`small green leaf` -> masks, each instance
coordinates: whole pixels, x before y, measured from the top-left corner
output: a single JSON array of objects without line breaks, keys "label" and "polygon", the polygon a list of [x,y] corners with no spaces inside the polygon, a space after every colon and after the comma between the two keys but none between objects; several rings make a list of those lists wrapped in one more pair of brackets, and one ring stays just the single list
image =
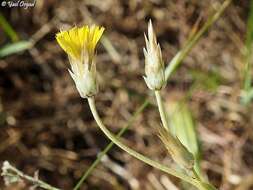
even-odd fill
[{"label": "small green leaf", "polygon": [[9,44],[6,45],[1,48],[0,49],[0,58],[16,53],[26,50],[31,48],[32,44],[31,42],[27,41],[20,41],[18,42],[17,42]]}]

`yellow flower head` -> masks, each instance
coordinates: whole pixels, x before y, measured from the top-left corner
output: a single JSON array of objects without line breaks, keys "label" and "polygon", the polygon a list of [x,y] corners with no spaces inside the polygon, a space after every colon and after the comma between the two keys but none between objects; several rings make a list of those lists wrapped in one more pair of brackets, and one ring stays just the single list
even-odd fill
[{"label": "yellow flower head", "polygon": [[84,55],[89,56],[89,61],[91,61],[95,53],[95,49],[97,44],[103,33],[104,29],[105,28],[101,27],[93,25],[94,26],[89,27],[89,26],[78,27],[74,27],[71,29],[67,31],[63,31],[56,34],[56,39],[59,44],[63,49],[72,59],[77,60],[82,60]]},{"label": "yellow flower head", "polygon": [[68,70],[75,83],[77,89],[81,97],[85,98],[93,96],[97,93],[98,89],[97,79],[96,74],[96,63],[94,58],[95,56],[95,49],[97,44],[103,33],[104,29],[105,28],[93,25],[93,26],[74,27],[67,31],[63,31],[56,34],[56,39],[59,44],[68,55],[71,67],[72,68]]}]

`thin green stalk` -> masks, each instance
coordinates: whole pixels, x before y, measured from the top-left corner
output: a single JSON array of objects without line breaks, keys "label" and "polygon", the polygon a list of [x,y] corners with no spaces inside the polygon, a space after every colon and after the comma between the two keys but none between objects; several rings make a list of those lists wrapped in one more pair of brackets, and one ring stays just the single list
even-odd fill
[{"label": "thin green stalk", "polygon": [[187,55],[193,47],[199,40],[201,37],[209,28],[221,15],[231,2],[233,0],[225,0],[221,6],[219,8],[216,13],[211,16],[207,21],[195,35],[189,39],[185,47],[180,51],[176,54],[167,67],[165,71],[165,74],[166,82],[172,73],[178,66]]},{"label": "thin green stalk", "polygon": [[204,188],[207,190],[217,190],[213,185],[205,181],[204,180],[203,176],[201,176],[197,173],[195,169],[193,168],[192,170],[193,174],[196,178],[196,180],[197,178],[203,187]]},{"label": "thin green stalk", "polygon": [[88,98],[88,102],[92,113],[94,118],[97,123],[97,124],[107,137],[112,141],[119,147],[137,159],[149,165],[166,173],[172,175],[181,179],[185,181],[190,183],[195,186],[200,190],[207,190],[207,189],[203,187],[199,181],[194,177],[191,177],[172,169],[164,165],[145,156],[137,152],[124,144],[106,128],[97,112],[95,104],[94,98]]},{"label": "thin green stalk", "polygon": [[169,129],[168,119],[167,114],[165,110],[164,106],[160,92],[160,90],[156,90],[158,91],[155,91],[155,94],[157,102],[158,108],[160,115],[160,117],[164,128],[165,127],[167,129]]},{"label": "thin green stalk", "polygon": [[[112,141],[111,141],[101,153],[100,152],[97,158],[92,164],[85,172],[74,188],[74,190],[78,190],[82,184],[85,180],[91,173],[101,160],[106,153],[111,149],[114,144]],[[132,125],[134,121],[141,112],[146,108],[150,101],[146,100],[133,115],[128,122],[119,132],[116,136],[118,138]]]},{"label": "thin green stalk", "polygon": [[3,27],[3,29],[7,35],[11,38],[12,42],[14,42],[18,41],[19,38],[17,34],[10,24],[8,22],[4,16],[0,13],[0,25],[2,29]]},{"label": "thin green stalk", "polygon": [[244,93],[242,97],[242,103],[245,105],[249,104],[251,101],[253,97],[252,94],[252,84],[251,86],[252,80],[251,72],[252,64],[252,55],[253,37],[253,1],[251,0],[250,3],[250,10],[247,23],[247,31],[246,36],[245,47],[243,52],[244,56],[244,60],[245,64],[243,78],[244,76],[243,87]]},{"label": "thin green stalk", "polygon": [[[219,8],[214,15],[210,16],[206,24],[203,25],[198,32],[189,39],[188,39],[186,44],[181,51],[178,52],[170,62],[167,67],[165,72],[166,80],[167,81],[172,74],[176,69],[182,62],[183,60],[194,46],[195,45],[196,45],[200,38],[216,21],[221,15],[231,2],[231,0],[227,0],[223,2],[223,3]],[[143,106],[148,99],[146,98],[143,103],[142,103],[138,109]],[[121,136],[123,134],[122,132]]]},{"label": "thin green stalk", "polygon": [[252,47],[253,39],[253,1],[251,1],[250,4],[250,12],[247,25],[247,30],[245,46],[245,74],[244,85],[244,89],[245,91],[249,91],[251,87],[251,74],[250,70],[251,66],[250,64],[251,60]]}]

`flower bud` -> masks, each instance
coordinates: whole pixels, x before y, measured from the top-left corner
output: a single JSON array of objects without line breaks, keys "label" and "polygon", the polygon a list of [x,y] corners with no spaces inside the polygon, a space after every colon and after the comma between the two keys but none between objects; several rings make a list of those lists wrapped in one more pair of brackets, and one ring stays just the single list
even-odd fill
[{"label": "flower bud", "polygon": [[148,87],[152,90],[160,90],[163,86],[165,83],[165,78],[164,63],[162,59],[161,49],[159,44],[157,43],[156,36],[154,32],[151,20],[149,21],[148,32],[148,38],[144,33],[146,45],[146,49],[144,48],[143,50],[145,58],[145,74],[144,79]]},{"label": "flower bud", "polygon": [[186,147],[182,144],[178,138],[173,136],[169,131],[163,128],[159,128],[158,130],[159,134],[159,137],[163,143],[174,161],[183,168],[191,170],[193,168],[194,164],[194,157],[192,153],[188,151]]}]

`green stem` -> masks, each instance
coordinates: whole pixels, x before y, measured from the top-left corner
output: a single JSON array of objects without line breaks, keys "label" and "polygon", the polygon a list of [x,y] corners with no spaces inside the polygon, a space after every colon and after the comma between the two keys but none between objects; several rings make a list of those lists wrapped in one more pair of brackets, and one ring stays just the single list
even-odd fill
[{"label": "green stem", "polygon": [[160,90],[156,90],[158,91],[155,91],[155,94],[156,98],[159,111],[161,120],[164,127],[164,128],[169,129],[168,119],[167,114],[165,110],[164,106],[160,92]]},{"label": "green stem", "polygon": [[[100,152],[97,158],[92,164],[85,172],[74,188],[73,190],[78,190],[81,186],[82,184],[85,180],[91,173],[98,164],[105,154],[111,149],[114,144],[112,141],[111,141],[101,153]],[[136,118],[144,109],[149,103],[149,102],[147,99],[139,108],[139,109],[135,111],[135,112],[128,122],[119,132],[116,136],[118,138],[126,131]]]},{"label": "green stem", "polygon": [[166,173],[172,175],[181,179],[185,181],[190,183],[195,186],[200,190],[206,190],[196,178],[188,176],[170,168],[164,165],[145,156],[141,154],[130,148],[124,144],[106,128],[97,112],[95,104],[94,98],[88,98],[88,102],[92,113],[95,120],[100,128],[109,139],[113,142],[119,147],[137,159],[149,165]]},{"label": "green stem", "polygon": [[244,85],[243,89],[245,92],[246,93],[242,96],[242,100],[245,105],[247,105],[252,100],[252,96],[250,96],[250,92],[252,88],[251,85],[252,79],[251,72],[252,64],[251,66],[252,56],[253,37],[253,1],[250,2],[250,7],[247,25],[247,29],[245,45],[245,51],[243,51],[245,65],[244,72]]},{"label": "green stem", "polygon": [[202,181],[202,176],[201,178],[193,167],[192,171],[195,177],[200,181]]},{"label": "green stem", "polygon": [[0,13],[0,25],[2,29],[3,27],[4,32],[11,38],[12,42],[17,42],[19,39],[18,34],[16,32],[9,23],[2,13]]}]

